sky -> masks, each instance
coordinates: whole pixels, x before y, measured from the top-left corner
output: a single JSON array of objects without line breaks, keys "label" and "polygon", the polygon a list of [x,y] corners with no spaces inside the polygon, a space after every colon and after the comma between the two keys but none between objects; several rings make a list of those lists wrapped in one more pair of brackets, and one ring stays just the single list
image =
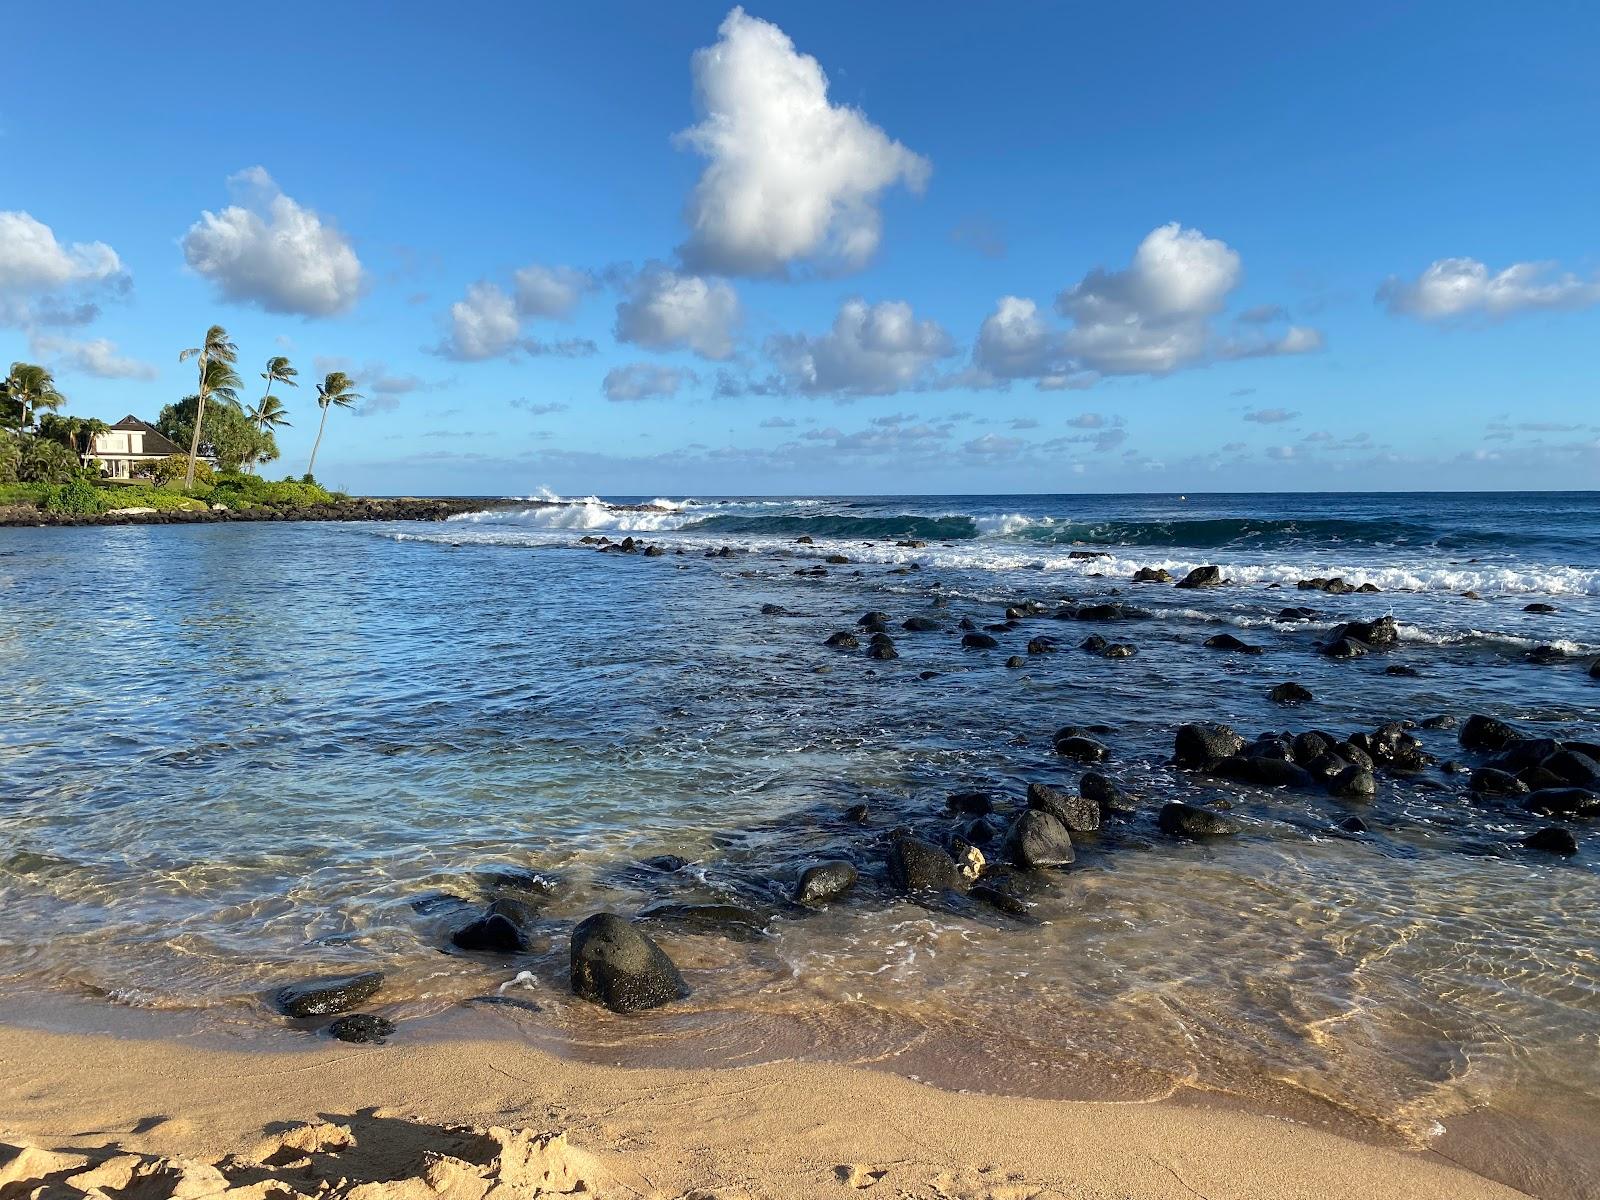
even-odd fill
[{"label": "sky", "polygon": [[234,337],[252,402],[266,358],[286,354],[301,373],[271,475],[303,473],[318,421],[313,381],[338,368],[356,377],[361,406],[332,412],[316,467],[324,484],[371,494],[733,495],[1594,488],[1600,480],[1600,8],[1588,3],[989,5],[931,3],[547,4],[281,3],[265,14],[158,2],[113,6],[63,2],[13,6],[6,20],[13,69],[0,80],[0,358],[49,365],[77,416],[147,418],[194,389],[194,367],[177,356],[218,322]]}]

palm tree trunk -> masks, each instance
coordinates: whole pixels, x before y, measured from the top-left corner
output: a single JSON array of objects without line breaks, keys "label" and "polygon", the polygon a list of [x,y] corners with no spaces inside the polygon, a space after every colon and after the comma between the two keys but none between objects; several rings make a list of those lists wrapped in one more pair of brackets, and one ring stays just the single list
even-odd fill
[{"label": "palm tree trunk", "polygon": [[[263,415],[263,419],[258,421],[258,428],[261,432],[265,432],[266,428],[264,417],[267,402],[271,396],[270,390],[273,381],[269,374],[265,391],[259,410]],[[256,462],[252,459],[247,465],[250,474],[255,474]]]},{"label": "palm tree trunk", "polygon": [[330,405],[323,404],[322,413],[317,437],[315,440],[308,468],[307,475],[314,479],[314,465],[317,452],[320,446]]},{"label": "palm tree trunk", "polygon": [[197,410],[186,469],[184,491],[192,490],[193,485],[196,459],[200,442],[203,417],[206,401],[206,390],[202,385],[197,397]]}]

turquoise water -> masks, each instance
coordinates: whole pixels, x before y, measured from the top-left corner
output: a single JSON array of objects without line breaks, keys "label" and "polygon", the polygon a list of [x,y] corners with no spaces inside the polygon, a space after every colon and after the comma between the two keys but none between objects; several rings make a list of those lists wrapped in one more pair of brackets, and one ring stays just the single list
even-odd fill
[{"label": "turquoise water", "polygon": [[[1464,775],[1384,776],[1359,838],[1334,829],[1353,810],[1330,798],[1194,780],[1166,764],[1179,722],[1225,719],[1243,730],[1370,729],[1387,720],[1487,711],[1551,736],[1596,739],[1600,686],[1585,670],[1600,650],[1600,500],[1589,494],[1515,497],[1044,497],[585,502],[497,511],[440,524],[244,525],[0,530],[0,671],[9,712],[0,730],[0,997],[62,993],[183,1014],[232,1037],[280,1029],[262,997],[272,985],[328,970],[384,968],[383,1012],[405,1020],[491,994],[520,999],[529,1037],[716,1061],[804,1055],[873,1062],[942,1083],[1039,1094],[1160,1095],[1181,1084],[1243,1096],[1300,1096],[1425,1142],[1468,1114],[1499,1113],[1544,1147],[1546,1109],[1600,1114],[1600,894],[1591,829],[1571,861],[1529,853],[1514,844],[1542,821],[1468,798]],[[932,911],[895,899],[882,875],[882,838],[898,826],[944,837],[946,794],[981,787],[1013,807],[1031,780],[1073,787],[1081,770],[1051,753],[1051,731],[1067,723],[1110,725],[1108,774],[1142,797],[1142,811],[1083,841],[1075,866],[1046,880],[1027,925],[988,911]],[[566,930],[601,907],[634,914],[661,901],[738,905],[751,926],[662,918],[651,925],[696,990],[685,1004],[625,1022],[570,1000],[563,984]],[[824,650],[822,640],[869,610],[996,623],[1008,604],[1113,593],[1153,615],[1113,627],[1029,619],[988,653],[962,650],[957,632],[900,633],[893,663]],[[527,871],[554,880],[530,954],[509,960],[449,951],[449,934]],[[1243,837],[1203,846],[1166,839],[1153,822],[1162,801],[1224,797],[1253,825]],[[856,859],[865,877],[851,901],[813,915],[784,903],[798,864],[823,855]],[[1352,663],[1327,660],[1313,646],[1338,621],[1389,613],[1402,623],[1399,648]],[[1236,583],[1204,593],[1127,582],[1134,568],[1214,563]],[[579,538],[634,535],[666,549],[659,558],[597,553]],[[1374,596],[1297,591],[1297,578],[1336,574],[1383,589]],[[1072,648],[1091,632],[1137,644],[1137,658],[1106,660]],[[1264,693],[1289,678],[1312,688],[1314,704],[1285,710]],[[1223,655],[1200,644],[1222,630],[1263,646],[1262,656]],[[1059,636],[1063,651],[1004,666],[1036,634]],[[1417,731],[1438,758],[1465,758],[1449,730]],[[1273,616],[1301,603],[1319,615],[1291,626]],[[668,853],[689,861],[677,872],[640,865]],[[1540,666],[1526,652],[1546,644],[1566,655]]]}]

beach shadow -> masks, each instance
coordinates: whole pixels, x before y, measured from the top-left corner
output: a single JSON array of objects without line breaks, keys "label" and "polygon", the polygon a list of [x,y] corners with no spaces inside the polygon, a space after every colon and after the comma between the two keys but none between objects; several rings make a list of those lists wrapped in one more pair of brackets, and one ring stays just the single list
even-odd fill
[{"label": "beach shadow", "polygon": [[279,1123],[266,1127],[266,1145],[258,1151],[259,1161],[229,1160],[220,1166],[231,1185],[241,1186],[288,1177],[299,1179],[347,1179],[351,1184],[391,1182],[419,1177],[433,1157],[444,1156],[482,1167],[494,1162],[502,1147],[492,1138],[471,1129],[435,1126],[398,1118],[380,1116],[371,1107],[349,1114],[320,1113],[316,1124]]}]

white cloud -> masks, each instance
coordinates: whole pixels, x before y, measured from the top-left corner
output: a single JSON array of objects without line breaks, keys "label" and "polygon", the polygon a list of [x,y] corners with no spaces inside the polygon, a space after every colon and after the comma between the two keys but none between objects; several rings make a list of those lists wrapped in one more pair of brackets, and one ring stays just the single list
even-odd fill
[{"label": "white cloud", "polygon": [[160,373],[153,364],[120,356],[114,343],[104,338],[82,340],[36,333],[29,339],[32,353],[60,367],[107,379],[155,380]]},{"label": "white cloud", "polygon": [[1392,314],[1402,314],[1432,321],[1479,316],[1496,319],[1527,311],[1578,309],[1600,304],[1600,278],[1585,280],[1569,272],[1559,272],[1555,263],[1519,262],[1493,274],[1481,260],[1459,257],[1436,260],[1414,281],[1404,281],[1392,276],[1379,288],[1378,298]]},{"label": "white cloud", "polygon": [[982,322],[973,355],[975,364],[1000,379],[1037,378],[1060,370],[1062,361],[1061,336],[1052,330],[1032,299],[1004,295],[997,303],[996,310]]},{"label": "white cloud", "polygon": [[615,333],[618,340],[656,350],[689,349],[705,358],[719,360],[730,358],[734,351],[734,330],[742,316],[738,295],[726,281],[679,273],[659,263],[651,263],[630,282],[627,297],[617,305]]},{"label": "white cloud", "polygon": [[768,340],[767,349],[794,390],[810,395],[882,395],[929,385],[931,368],[940,359],[954,353],[954,345],[945,330],[934,321],[917,319],[908,303],[888,300],[871,306],[861,299],[850,299],[841,306],[830,332],[814,337],[802,334],[776,336]]},{"label": "white cloud", "polygon": [[469,286],[465,298],[452,304],[448,314],[449,331],[445,340],[437,350],[446,357],[466,361],[478,361],[503,355],[516,348],[521,334],[520,320],[513,298],[498,285],[480,281]]},{"label": "white cloud", "polygon": [[735,7],[721,25],[719,42],[694,54],[691,66],[701,121],[677,139],[710,161],[686,205],[691,235],[679,251],[690,270],[739,275],[775,275],[797,260],[819,259],[851,270],[863,266],[876,250],[881,236],[880,193],[899,182],[920,192],[931,172],[929,162],[888,136],[857,110],[828,101],[828,79],[816,59],[799,53],[782,30]]},{"label": "white cloud", "polygon": [[13,325],[26,328],[41,324],[82,325],[94,320],[100,312],[97,305],[82,298],[88,294],[125,292],[131,283],[115,251],[103,242],[61,243],[51,228],[24,211],[0,211],[0,325]]},{"label": "white cloud", "polygon": [[188,266],[211,281],[225,300],[256,305],[269,312],[323,317],[352,309],[364,288],[364,270],[347,238],[320,216],[284,194],[264,168],[257,165],[228,178],[240,202],[215,213],[205,211],[181,241]]},{"label": "white cloud", "polygon": [[783,429],[794,428],[797,423],[794,419],[778,416],[771,416],[761,421],[759,427],[765,429]]},{"label": "white cloud", "polygon": [[614,368],[606,374],[602,386],[607,399],[620,402],[641,400],[675,395],[685,384],[695,382],[697,377],[693,371],[659,364],[641,362]]},{"label": "white cloud", "polygon": [[570,316],[586,293],[595,287],[594,277],[587,272],[564,266],[548,267],[536,263],[515,271],[513,278],[517,307],[521,314],[528,317],[565,318]]}]

